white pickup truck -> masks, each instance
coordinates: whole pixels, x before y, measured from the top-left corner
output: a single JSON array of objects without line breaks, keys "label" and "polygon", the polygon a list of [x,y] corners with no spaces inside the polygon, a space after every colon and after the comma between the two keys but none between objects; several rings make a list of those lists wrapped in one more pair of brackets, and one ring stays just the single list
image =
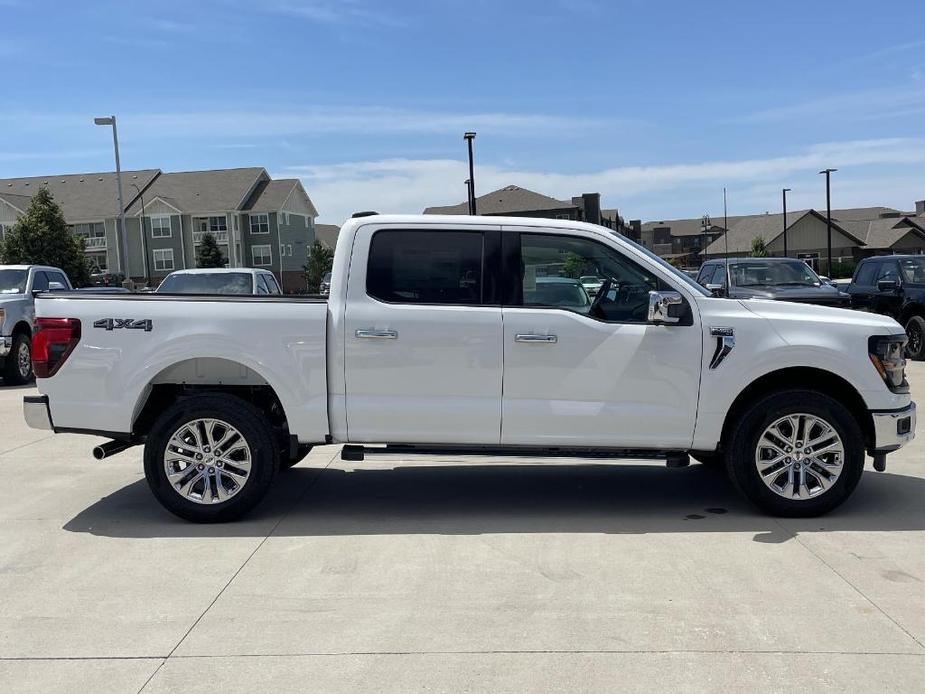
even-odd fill
[{"label": "white pickup truck", "polygon": [[[343,457],[358,460],[371,443],[408,451],[665,458],[671,468],[695,460],[725,468],[741,492],[768,513],[795,516],[819,515],[839,505],[856,489],[868,454],[882,471],[886,455],[914,437],[916,412],[904,374],[904,330],[889,317],[781,301],[719,299],[633,241],[600,227],[571,221],[513,218],[372,215],[348,220],[337,241],[329,300],[271,296],[45,295],[38,299],[33,355],[40,395],[25,397],[25,418],[32,427],[108,436],[113,440],[94,449],[99,459],[143,442],[146,478],[156,498],[171,512],[195,522],[237,519],[261,500],[279,469],[296,463],[313,444],[344,443]],[[592,301],[578,299],[579,277],[593,275],[604,280]]]}]

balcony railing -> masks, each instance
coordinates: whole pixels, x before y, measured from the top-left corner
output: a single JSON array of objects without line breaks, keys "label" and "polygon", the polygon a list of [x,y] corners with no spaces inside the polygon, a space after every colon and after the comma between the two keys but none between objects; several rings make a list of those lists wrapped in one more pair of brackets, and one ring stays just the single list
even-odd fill
[{"label": "balcony railing", "polygon": [[107,245],[105,237],[84,237],[86,249],[106,249]]},{"label": "balcony railing", "polygon": [[194,244],[201,244],[203,236],[210,233],[214,236],[217,243],[224,244],[228,244],[228,232],[226,231],[207,232],[201,231],[193,231],[193,238]]}]

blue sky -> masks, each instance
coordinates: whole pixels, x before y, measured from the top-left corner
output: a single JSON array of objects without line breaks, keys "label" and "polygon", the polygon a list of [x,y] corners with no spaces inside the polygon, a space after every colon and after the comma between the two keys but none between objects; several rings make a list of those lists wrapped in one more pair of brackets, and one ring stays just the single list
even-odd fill
[{"label": "blue sky", "polygon": [[657,0],[575,0],[516,2],[477,0],[198,0],[146,2],[0,0],[0,56],[4,85],[0,121],[0,178],[113,169],[108,131],[92,125],[93,115],[118,115],[124,167],[182,170],[261,165],[277,177],[300,176],[325,222],[339,222],[352,211],[419,212],[424,206],[462,202],[466,172],[463,130],[475,129],[478,193],[514,183],[561,198],[597,190],[627,218],[658,219],[722,214],[722,186],[728,186],[731,215],[779,209],[780,187],[792,187],[791,207],[824,207],[824,185],[818,169],[833,166],[833,207],[885,204],[907,210],[925,193],[925,33],[915,28],[922,18],[921,2],[664,2]]}]

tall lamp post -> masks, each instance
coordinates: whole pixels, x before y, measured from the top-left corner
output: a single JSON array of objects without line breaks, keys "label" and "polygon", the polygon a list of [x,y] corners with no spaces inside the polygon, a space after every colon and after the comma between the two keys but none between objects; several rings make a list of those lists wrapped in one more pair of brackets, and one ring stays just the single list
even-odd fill
[{"label": "tall lamp post", "polygon": [[826,195],[827,217],[827,275],[832,279],[832,257],[831,214],[830,185],[830,175],[838,170],[834,168],[828,168],[818,173],[825,175],[826,181]]},{"label": "tall lamp post", "polygon": [[468,146],[469,180],[469,211],[470,215],[477,215],[474,176],[473,147],[473,141],[476,136],[476,132],[467,132],[463,134]]},{"label": "tall lamp post", "polygon": [[125,211],[123,199],[119,150],[117,132],[116,117],[114,115],[107,117],[100,117],[94,118],[94,124],[102,126],[111,126],[113,136],[117,182],[118,199],[120,211],[121,237],[121,247],[120,269],[127,280],[129,279],[128,256],[128,246],[127,231],[125,221]]},{"label": "tall lamp post", "polygon": [[783,213],[783,251],[784,257],[788,257],[787,228],[788,228],[787,221],[787,193],[792,190],[788,188],[783,188],[782,191]]},{"label": "tall lamp post", "polygon": [[137,184],[132,183],[131,185],[136,191],[140,200],[141,208],[141,212],[139,216],[140,233],[143,257],[143,271],[145,276],[146,284],[150,286],[151,280],[148,263],[148,258],[146,236],[144,224],[145,208],[142,191]]}]

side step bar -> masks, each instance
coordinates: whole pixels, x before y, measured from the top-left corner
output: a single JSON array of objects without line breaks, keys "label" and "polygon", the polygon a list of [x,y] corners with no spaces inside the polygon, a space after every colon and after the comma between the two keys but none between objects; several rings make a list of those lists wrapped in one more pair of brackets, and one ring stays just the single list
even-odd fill
[{"label": "side step bar", "polygon": [[341,452],[341,460],[352,462],[364,461],[366,455],[477,455],[507,457],[569,457],[615,459],[665,459],[668,467],[673,468],[687,467],[691,462],[687,451],[663,451],[644,449],[561,448],[469,446],[395,445],[388,445],[384,447],[366,446],[358,444],[345,444]]}]

